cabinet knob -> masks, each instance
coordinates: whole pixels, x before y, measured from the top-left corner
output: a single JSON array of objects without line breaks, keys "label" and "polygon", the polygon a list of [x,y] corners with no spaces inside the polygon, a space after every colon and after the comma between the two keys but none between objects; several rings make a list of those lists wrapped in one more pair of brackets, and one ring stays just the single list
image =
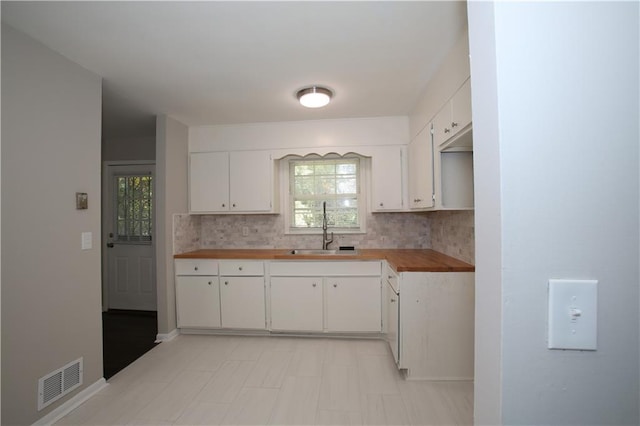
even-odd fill
[{"label": "cabinet knob", "polygon": [[393,277],[390,275],[388,275],[388,279],[392,279]]},{"label": "cabinet knob", "polygon": [[446,128],[445,127],[444,132],[445,134],[450,132],[450,129]]},{"label": "cabinet knob", "polygon": [[316,287],[318,285],[316,283],[312,283],[312,287]]},{"label": "cabinet knob", "polygon": [[416,203],[418,203],[422,201],[422,199],[414,199],[413,201]]},{"label": "cabinet knob", "polygon": [[396,301],[396,299],[392,299],[394,298],[390,299],[391,304],[392,303]]},{"label": "cabinet knob", "polygon": [[334,283],[333,286],[335,288],[337,288],[337,283]]},{"label": "cabinet knob", "polygon": [[381,202],[380,204],[379,202],[379,206],[382,207],[385,205]]},{"label": "cabinet knob", "polygon": [[212,285],[212,281],[209,281],[208,284],[210,287]]},{"label": "cabinet knob", "polygon": [[243,269],[243,268],[241,265],[238,269],[240,270],[238,271],[242,271]]},{"label": "cabinet knob", "polygon": [[193,270],[198,271],[198,267],[197,266],[193,268],[195,269]]},{"label": "cabinet knob", "polygon": [[232,207],[234,207],[235,209],[236,205],[235,202],[234,204],[233,202]]},{"label": "cabinet knob", "polygon": [[458,126],[458,123],[454,122],[452,122],[451,125],[452,128],[454,128]]},{"label": "cabinet knob", "polygon": [[228,281],[224,281],[226,282],[223,284],[228,285]]}]

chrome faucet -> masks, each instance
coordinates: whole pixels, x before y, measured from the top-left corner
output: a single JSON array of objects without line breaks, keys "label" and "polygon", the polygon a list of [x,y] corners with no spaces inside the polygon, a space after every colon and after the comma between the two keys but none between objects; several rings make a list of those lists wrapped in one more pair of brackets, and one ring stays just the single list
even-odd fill
[{"label": "chrome faucet", "polygon": [[333,232],[331,232],[331,239],[328,239],[327,230],[328,229],[327,224],[326,205],[326,201],[323,201],[323,222],[322,220],[323,237],[322,250],[328,250],[328,246],[333,242]]}]

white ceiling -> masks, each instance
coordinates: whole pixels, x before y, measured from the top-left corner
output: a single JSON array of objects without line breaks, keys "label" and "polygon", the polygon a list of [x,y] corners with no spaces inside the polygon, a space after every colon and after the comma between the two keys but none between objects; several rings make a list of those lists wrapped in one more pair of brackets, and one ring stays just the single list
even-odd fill
[{"label": "white ceiling", "polygon": [[[133,136],[143,128],[154,127],[154,114],[167,114],[188,125],[222,124],[399,115],[408,115],[431,76],[467,25],[465,2],[174,2],[2,2],[2,20],[77,63],[103,77],[103,136]],[[316,110],[305,109],[296,102],[295,91],[309,84],[325,85],[336,93],[330,106]]]}]

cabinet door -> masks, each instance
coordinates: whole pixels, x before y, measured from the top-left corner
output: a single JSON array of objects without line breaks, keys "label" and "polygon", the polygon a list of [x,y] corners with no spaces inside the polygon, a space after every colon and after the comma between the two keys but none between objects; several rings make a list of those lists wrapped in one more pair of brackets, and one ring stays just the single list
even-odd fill
[{"label": "cabinet door", "polygon": [[229,154],[225,152],[204,152],[202,153],[191,153],[189,159],[189,195],[190,211],[195,213],[204,212],[220,212],[229,210]]},{"label": "cabinet door", "polygon": [[206,276],[176,276],[176,292],[177,320],[179,328],[217,328],[221,326],[220,315],[220,303],[219,284],[218,277]]},{"label": "cabinet door", "polygon": [[409,149],[409,205],[411,209],[421,209],[433,207],[433,154],[431,146],[431,141],[430,126],[428,125],[410,142]]},{"label": "cabinet door", "polygon": [[389,344],[396,363],[399,363],[399,338],[400,334],[399,325],[399,297],[393,290],[391,284],[387,282],[386,291],[387,298],[386,302],[388,307],[387,312],[387,321],[388,327],[387,336],[387,340]]},{"label": "cabinet door", "polygon": [[403,184],[402,147],[397,146],[376,148],[372,155],[372,211],[400,210],[404,207],[403,198]]},{"label": "cabinet door", "polygon": [[323,328],[323,277],[271,277],[271,330],[296,331],[316,331],[321,332]]},{"label": "cabinet door", "polygon": [[467,80],[455,94],[451,101],[451,126],[453,135],[454,135],[471,123],[472,119],[471,96],[471,91],[470,80]]},{"label": "cabinet door", "polygon": [[327,288],[326,327],[329,332],[381,332],[381,281],[379,277],[332,277],[327,279]]},{"label": "cabinet door", "polygon": [[221,276],[220,281],[221,324],[224,328],[247,329],[265,329],[265,308],[264,277],[228,276]]},{"label": "cabinet door", "polygon": [[274,176],[273,163],[269,152],[263,151],[246,151],[242,152],[230,152],[230,191],[231,211],[246,212],[262,211],[269,212],[272,210],[272,200]]},{"label": "cabinet door", "polygon": [[433,136],[434,143],[434,147],[438,147],[452,136],[452,132],[451,121],[452,123],[451,101],[448,101],[433,119],[432,123],[434,131]]}]

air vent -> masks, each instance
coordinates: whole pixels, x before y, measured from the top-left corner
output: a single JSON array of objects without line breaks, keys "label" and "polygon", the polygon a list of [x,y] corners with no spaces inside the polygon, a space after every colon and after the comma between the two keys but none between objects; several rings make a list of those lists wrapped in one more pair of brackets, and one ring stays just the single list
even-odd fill
[{"label": "air vent", "polygon": [[38,410],[41,410],[50,404],[56,401],[82,384],[83,362],[83,357],[54,371],[39,379],[38,386]]}]

